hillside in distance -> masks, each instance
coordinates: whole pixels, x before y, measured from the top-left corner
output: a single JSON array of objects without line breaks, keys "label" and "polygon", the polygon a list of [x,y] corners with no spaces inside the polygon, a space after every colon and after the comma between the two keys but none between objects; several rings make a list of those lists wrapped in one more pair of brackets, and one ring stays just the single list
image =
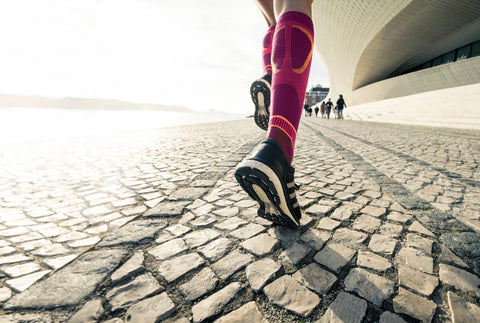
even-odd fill
[{"label": "hillside in distance", "polygon": [[118,100],[108,99],[84,98],[69,97],[61,98],[55,98],[39,96],[15,95],[0,95],[0,108],[5,107],[18,107],[41,108],[83,109],[95,110],[154,110],[177,111],[182,111],[187,112],[192,110],[182,107],[157,104],[138,103]]}]

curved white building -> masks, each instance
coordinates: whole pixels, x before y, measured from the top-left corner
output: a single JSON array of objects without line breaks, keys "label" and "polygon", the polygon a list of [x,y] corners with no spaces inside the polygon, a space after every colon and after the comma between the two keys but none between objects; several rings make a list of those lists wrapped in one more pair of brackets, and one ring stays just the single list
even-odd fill
[{"label": "curved white building", "polygon": [[[405,119],[440,118],[440,122],[454,119],[459,122],[475,123],[477,119],[480,128],[480,55],[480,0],[343,0],[331,1],[323,0],[313,2],[313,17],[315,29],[315,46],[327,68],[330,80],[330,97],[336,100],[339,94],[343,94],[348,105],[356,107],[345,112],[353,118],[367,118],[375,120]],[[422,107],[429,110],[422,113]]]}]

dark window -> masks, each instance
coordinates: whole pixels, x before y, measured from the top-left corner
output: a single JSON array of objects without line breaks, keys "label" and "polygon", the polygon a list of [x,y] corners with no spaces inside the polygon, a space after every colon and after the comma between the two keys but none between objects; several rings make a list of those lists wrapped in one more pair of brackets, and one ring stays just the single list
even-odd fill
[{"label": "dark window", "polygon": [[463,47],[462,47],[457,50],[457,61],[469,58],[470,56],[471,48],[471,44],[468,45]]},{"label": "dark window", "polygon": [[442,64],[442,56],[435,58],[432,63],[432,66],[437,66]]},{"label": "dark window", "polygon": [[450,63],[455,61],[455,50],[452,51],[447,53],[443,55],[442,63]]},{"label": "dark window", "polygon": [[471,56],[473,57],[478,56],[480,56],[480,41],[478,41],[472,44],[472,52]]}]

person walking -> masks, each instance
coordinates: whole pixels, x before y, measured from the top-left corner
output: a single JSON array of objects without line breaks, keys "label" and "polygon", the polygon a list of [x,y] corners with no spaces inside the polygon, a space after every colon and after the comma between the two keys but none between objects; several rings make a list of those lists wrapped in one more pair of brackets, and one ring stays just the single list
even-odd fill
[{"label": "person walking", "polygon": [[[315,112],[316,117],[318,117],[319,108],[318,105],[316,105],[314,110]],[[323,116],[323,113],[322,114]]]},{"label": "person walking", "polygon": [[[294,157],[295,143],[310,71],[314,40],[314,32],[311,11],[312,0],[256,0],[257,5],[268,23],[269,28],[263,40],[263,56],[264,72],[271,76],[264,76],[252,84],[251,93],[257,115],[257,110],[267,111],[269,115],[266,140],[261,143],[254,153],[241,163],[235,172],[236,179],[249,196],[258,202],[259,206],[258,215],[277,224],[298,228],[300,224],[301,210],[295,194],[296,186],[294,179],[295,170],[291,165]],[[265,119],[262,114],[262,118],[255,118],[255,123],[265,130]],[[267,91],[269,96],[268,103],[265,99]]]},{"label": "person walking", "polygon": [[332,101],[331,103],[331,98],[329,98],[326,104],[326,109],[327,119],[331,118],[330,117],[330,115],[333,105]]},{"label": "person walking", "polygon": [[326,108],[326,106],[325,101],[322,101],[321,106],[321,112],[322,118],[325,118]]},{"label": "person walking", "polygon": [[338,119],[343,120],[343,109],[347,107],[342,95],[340,93],[339,98],[336,103],[337,103],[338,115]]}]

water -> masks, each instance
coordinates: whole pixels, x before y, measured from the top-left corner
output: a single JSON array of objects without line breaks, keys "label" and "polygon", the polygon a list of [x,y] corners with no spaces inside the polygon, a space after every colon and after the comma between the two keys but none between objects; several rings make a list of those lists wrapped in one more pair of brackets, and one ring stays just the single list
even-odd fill
[{"label": "water", "polygon": [[0,108],[0,143],[9,143],[23,141],[29,141],[41,139],[60,138],[75,136],[84,136],[112,134],[142,130],[184,125],[243,119],[246,115],[215,112],[184,112],[153,110],[94,110],[35,108]]}]

